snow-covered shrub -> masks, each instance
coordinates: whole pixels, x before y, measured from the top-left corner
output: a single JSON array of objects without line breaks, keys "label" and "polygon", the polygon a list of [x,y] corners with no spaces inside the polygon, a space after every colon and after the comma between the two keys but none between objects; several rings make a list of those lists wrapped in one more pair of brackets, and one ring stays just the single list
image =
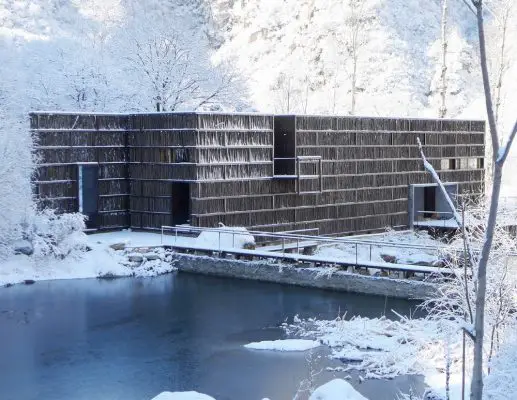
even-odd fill
[{"label": "snow-covered shrub", "polygon": [[505,342],[501,347],[501,351],[495,355],[490,366],[492,373],[487,377],[485,382],[486,386],[485,397],[490,400],[502,400],[517,397],[517,377],[515,369],[515,362],[517,359],[517,326],[512,326],[508,331],[508,335]]},{"label": "snow-covered shrub", "polygon": [[32,147],[26,126],[26,120],[18,120],[2,107],[2,100],[3,92],[0,90],[0,193],[0,259],[3,259],[13,253],[14,242],[21,238],[21,225],[26,217],[32,210],[33,205],[31,192],[30,177],[32,170],[31,149]]},{"label": "snow-covered shrub", "polygon": [[34,248],[34,256],[38,258],[44,258],[48,257],[63,258],[72,254],[88,250],[87,237],[83,231],[85,228],[85,215],[77,213],[56,214],[55,210],[46,209],[42,211],[34,214],[26,229],[25,238],[31,242]]},{"label": "snow-covered shrub", "polygon": [[233,227],[221,226],[223,227],[209,229],[202,231],[196,240],[199,245],[217,248],[220,246],[222,248],[254,248],[255,240],[253,236],[243,227]]}]

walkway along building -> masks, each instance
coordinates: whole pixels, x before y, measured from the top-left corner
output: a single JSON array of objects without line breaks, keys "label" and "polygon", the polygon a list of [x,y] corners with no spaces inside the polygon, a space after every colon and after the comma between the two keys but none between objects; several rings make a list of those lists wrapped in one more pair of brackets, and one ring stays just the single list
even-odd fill
[{"label": "walkway along building", "polygon": [[221,222],[228,226],[243,226],[257,230],[278,231],[319,228],[321,234],[346,234],[378,231],[390,226],[394,228],[438,224],[450,218],[449,210],[422,164],[415,139],[420,138],[429,161],[435,166],[451,194],[481,193],[484,179],[484,139],[485,125],[483,121],[243,114],[195,113],[107,114],[37,113],[30,114],[31,129],[39,158],[38,172],[34,179],[35,189],[42,205],[56,208],[64,212],[80,211],[89,216],[88,227],[94,229],[149,228],[188,223],[194,226],[213,227]]}]

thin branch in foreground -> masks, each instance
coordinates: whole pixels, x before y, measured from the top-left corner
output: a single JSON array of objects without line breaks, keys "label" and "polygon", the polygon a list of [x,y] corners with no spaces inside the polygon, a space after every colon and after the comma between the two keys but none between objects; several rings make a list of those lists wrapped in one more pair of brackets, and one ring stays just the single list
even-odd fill
[{"label": "thin branch in foreground", "polygon": [[417,141],[419,148],[422,160],[423,160],[424,167],[432,176],[435,181],[439,187],[441,191],[453,214],[453,217],[458,225],[458,227],[461,227],[463,223],[459,214],[457,211],[455,206],[449,194],[446,190],[444,185],[433,166],[426,159],[420,139],[421,138],[417,138]]},{"label": "thin branch in foreground", "polygon": [[517,134],[517,119],[506,143],[499,148],[496,163],[501,164],[503,164],[508,156],[510,149],[515,138]]},{"label": "thin branch in foreground", "polygon": [[473,8],[470,2],[466,0],[462,0],[463,2],[471,12],[475,15],[476,15],[476,11]]}]

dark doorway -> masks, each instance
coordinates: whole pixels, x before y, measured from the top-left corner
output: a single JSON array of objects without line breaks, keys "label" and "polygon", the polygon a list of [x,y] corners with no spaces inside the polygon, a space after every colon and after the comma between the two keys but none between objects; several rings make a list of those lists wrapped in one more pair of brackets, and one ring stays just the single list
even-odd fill
[{"label": "dark doorway", "polygon": [[190,218],[190,191],[189,184],[184,182],[172,182],[172,225],[178,225],[188,223]]},{"label": "dark doorway", "polygon": [[274,175],[296,175],[296,142],[295,138],[296,130],[296,117],[293,115],[289,115],[285,116],[274,116]]},{"label": "dark doorway", "polygon": [[87,216],[86,225],[87,229],[94,229],[98,228],[98,164],[78,164],[78,206],[79,212]]},{"label": "dark doorway", "polygon": [[424,218],[433,218],[433,217],[436,213],[436,186],[427,186],[429,187],[424,187],[424,211],[431,211],[428,213],[424,213]]}]

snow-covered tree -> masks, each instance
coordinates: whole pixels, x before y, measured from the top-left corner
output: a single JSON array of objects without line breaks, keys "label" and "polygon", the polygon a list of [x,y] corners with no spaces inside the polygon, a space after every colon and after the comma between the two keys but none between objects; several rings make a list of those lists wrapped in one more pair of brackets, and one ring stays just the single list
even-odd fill
[{"label": "snow-covered tree", "polygon": [[492,96],[494,100],[494,110],[496,123],[499,124],[501,115],[504,107],[506,77],[511,64],[516,60],[514,55],[515,49],[514,41],[517,36],[517,28],[514,20],[517,18],[517,5],[514,0],[487,0],[488,15],[487,32],[491,39],[487,45],[488,60],[490,72],[491,81],[494,82],[492,89]]},{"label": "snow-covered tree", "polygon": [[429,103],[432,108],[439,117],[453,117],[458,115],[470,99],[474,97],[476,92],[480,88],[472,83],[473,79],[477,74],[476,69],[478,62],[474,47],[466,40],[456,28],[453,28],[448,31],[446,47],[445,67],[443,56],[443,43],[441,39],[434,42],[430,48],[428,54],[433,63],[437,65],[430,83],[429,94]]},{"label": "snow-covered tree", "polygon": [[441,103],[438,114],[439,118],[444,118],[447,114],[446,98],[447,88],[447,56],[448,40],[447,36],[448,0],[441,0],[441,6],[442,10],[441,19],[441,49],[442,57],[440,77],[441,83],[440,91]]},{"label": "snow-covered tree", "polygon": [[0,190],[0,259],[7,256],[13,252],[13,242],[21,238],[23,225],[33,209],[32,195],[30,181],[32,171],[31,144],[27,126],[27,121],[18,119],[16,114],[11,114],[14,110],[0,107],[0,157],[2,161],[0,165],[0,186],[4,189]]},{"label": "snow-covered tree", "polygon": [[[497,221],[503,169],[514,139],[517,134],[517,120],[509,134],[505,144],[500,146],[500,138],[494,111],[488,64],[485,33],[483,0],[471,0],[471,9],[476,15],[479,43],[480,62],[489,130],[493,151],[492,157],[494,166],[493,173],[493,180],[485,228],[483,232],[482,241],[479,257],[475,257],[470,238],[466,236],[466,229],[457,212],[454,212],[454,217],[459,226],[463,227],[464,241],[466,245],[464,257],[469,263],[474,273],[475,304],[473,308],[473,329],[469,332],[474,344],[472,378],[470,394],[471,400],[481,400],[483,395],[483,378],[484,372],[483,368],[485,344],[485,333],[487,317],[487,305],[488,271],[493,245],[497,243]],[[427,161],[422,151],[424,166],[438,183],[441,190],[454,211],[453,204],[434,169]]]}]

